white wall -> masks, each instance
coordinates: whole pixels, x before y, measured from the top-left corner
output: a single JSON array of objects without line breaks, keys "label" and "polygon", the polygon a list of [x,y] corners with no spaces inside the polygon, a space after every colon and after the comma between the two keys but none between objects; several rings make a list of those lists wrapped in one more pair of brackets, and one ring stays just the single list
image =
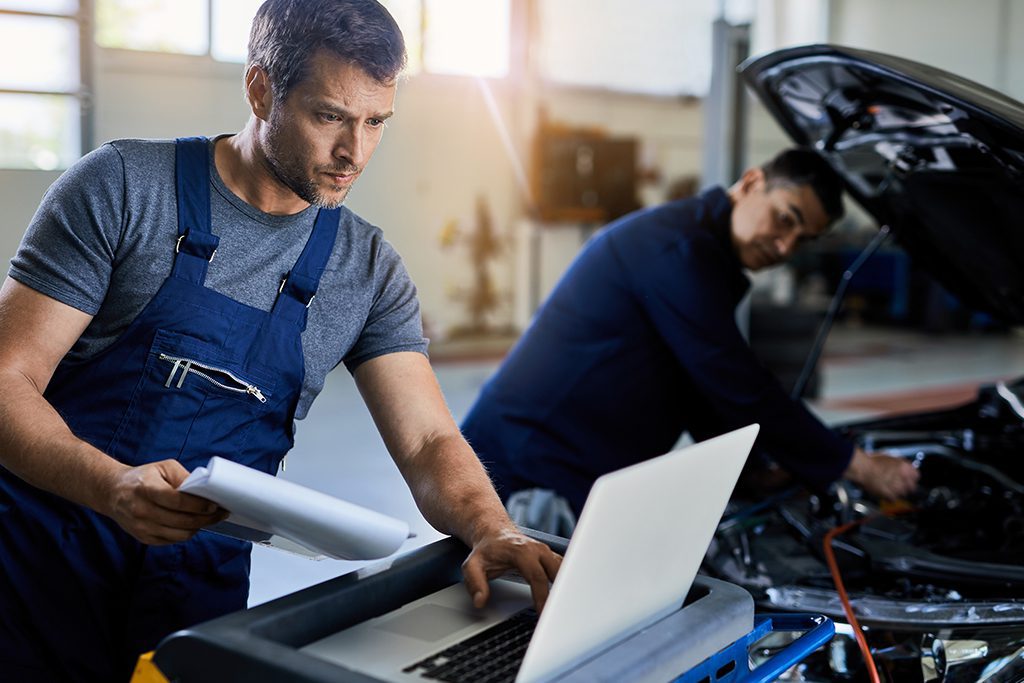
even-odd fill
[{"label": "white wall", "polygon": [[60,172],[40,171],[0,170],[0,263],[3,267],[2,275],[5,275],[9,260],[15,253],[25,228],[30,221],[44,192],[58,176]]},{"label": "white wall", "polygon": [[997,83],[995,87],[1002,90],[1007,94],[1019,100],[1024,101],[1024,42],[1018,39],[1024,32],[1024,3],[1017,1],[1009,2],[1009,9],[1004,24],[1000,27],[1006,37],[1003,43],[1007,47],[1003,62],[1006,66],[1004,79],[1003,83]]},{"label": "white wall", "polygon": [[[1023,27],[1020,0],[989,0],[981,1],[955,0],[831,0],[830,40],[835,43],[890,53],[944,69],[1005,92],[1019,99],[1024,98],[1024,91],[1010,92],[1005,74],[1013,73],[1018,83],[1024,75],[1024,62],[1019,58],[1020,47],[1016,47],[1018,58],[1013,60],[1007,48]],[[1016,27],[1008,21],[1016,20]]]},{"label": "white wall", "polygon": [[[501,142],[498,126],[489,113],[477,82],[470,79],[425,76],[400,84],[395,116],[373,161],[347,205],[382,228],[404,259],[420,293],[424,316],[434,336],[467,321],[464,305],[455,298],[459,290],[468,288],[474,282],[466,237],[475,230],[477,199],[484,199],[495,231],[507,237],[520,211],[520,198],[513,174],[513,166]],[[497,84],[491,84],[503,125],[515,127],[514,92]],[[506,250],[490,268],[499,290],[511,289],[511,244]],[[453,223],[462,239],[444,249],[440,239],[443,228]],[[496,323],[508,320],[512,311],[508,305],[498,312]]]}]

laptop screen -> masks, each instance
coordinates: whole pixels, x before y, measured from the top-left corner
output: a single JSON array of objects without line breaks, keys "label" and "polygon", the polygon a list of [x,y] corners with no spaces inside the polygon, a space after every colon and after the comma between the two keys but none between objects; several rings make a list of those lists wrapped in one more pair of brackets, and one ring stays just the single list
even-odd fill
[{"label": "laptop screen", "polygon": [[556,674],[582,658],[599,651],[680,608],[688,592],[758,432],[759,426],[755,424],[602,476],[593,485],[548,600],[526,654],[517,681],[527,681]]}]

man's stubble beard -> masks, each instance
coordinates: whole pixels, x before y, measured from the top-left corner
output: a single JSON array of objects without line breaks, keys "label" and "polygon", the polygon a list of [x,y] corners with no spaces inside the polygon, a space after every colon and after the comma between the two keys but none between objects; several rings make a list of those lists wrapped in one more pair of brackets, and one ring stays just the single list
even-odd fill
[{"label": "man's stubble beard", "polygon": [[304,201],[319,208],[332,209],[340,207],[346,198],[351,187],[341,188],[329,199],[313,179],[305,176],[305,171],[296,164],[289,164],[282,161],[283,155],[276,142],[279,138],[278,132],[280,124],[278,119],[272,114],[269,123],[266,150],[264,157],[266,167],[277,180]]}]

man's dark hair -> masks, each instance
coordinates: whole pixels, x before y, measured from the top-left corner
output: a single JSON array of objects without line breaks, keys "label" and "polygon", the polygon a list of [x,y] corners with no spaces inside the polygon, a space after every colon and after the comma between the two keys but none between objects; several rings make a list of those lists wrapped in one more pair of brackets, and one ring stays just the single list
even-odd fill
[{"label": "man's dark hair", "polygon": [[294,87],[305,78],[310,58],[322,49],[326,49],[339,58],[358,66],[380,84],[391,84],[406,65],[406,50],[403,36],[396,22],[387,10],[375,0],[267,0],[260,7],[253,21],[248,47],[247,69],[256,64],[267,72],[275,100],[284,100]]},{"label": "man's dark hair", "polygon": [[803,148],[791,148],[781,152],[761,167],[765,177],[767,188],[781,184],[809,186],[818,198],[831,223],[841,218],[844,212],[842,201],[842,181],[824,158],[812,150]]}]

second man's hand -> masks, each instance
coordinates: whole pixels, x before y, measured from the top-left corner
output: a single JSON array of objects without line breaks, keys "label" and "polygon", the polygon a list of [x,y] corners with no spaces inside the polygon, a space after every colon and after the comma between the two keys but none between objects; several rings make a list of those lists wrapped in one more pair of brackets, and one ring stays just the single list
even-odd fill
[{"label": "second man's hand", "polygon": [[844,476],[863,487],[867,492],[881,499],[894,500],[912,493],[916,487],[919,479],[919,472],[908,460],[880,453],[868,453],[857,447]]},{"label": "second man's hand", "polygon": [[536,611],[541,612],[547,600],[550,584],[554,580],[562,561],[561,557],[544,544],[534,540],[512,527],[502,529],[482,535],[473,546],[470,554],[462,566],[466,587],[476,607],[481,608],[485,605],[490,595],[488,581],[513,570],[517,570],[530,585]]}]

